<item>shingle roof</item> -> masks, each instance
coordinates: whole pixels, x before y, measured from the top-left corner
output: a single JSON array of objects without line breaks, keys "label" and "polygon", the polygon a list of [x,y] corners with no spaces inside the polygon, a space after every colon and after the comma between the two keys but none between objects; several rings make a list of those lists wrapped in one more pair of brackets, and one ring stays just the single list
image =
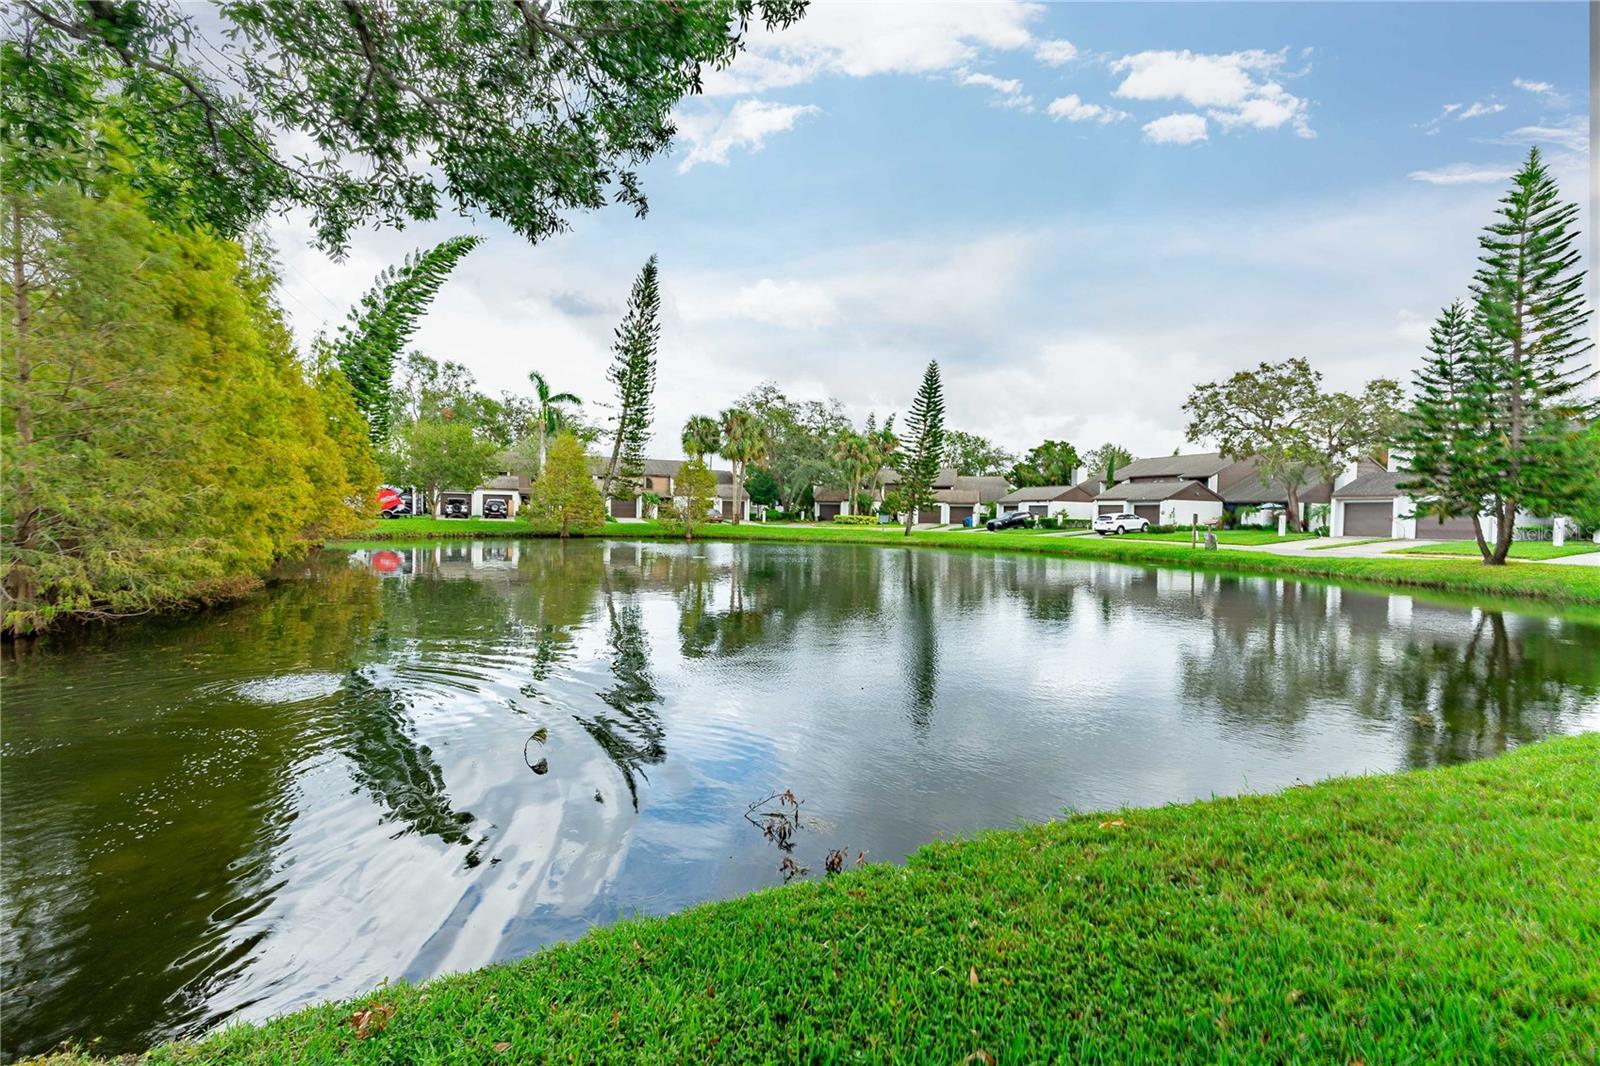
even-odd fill
[{"label": "shingle roof", "polygon": [[512,475],[500,475],[486,480],[479,489],[495,491],[516,491],[520,493],[531,491],[532,482],[528,479]]},{"label": "shingle roof", "polygon": [[1159,478],[1198,479],[1209,478],[1231,465],[1233,461],[1213,452],[1138,459],[1114,472],[1120,484],[1124,479],[1143,478]]},{"label": "shingle roof", "polygon": [[998,502],[1006,503],[1045,502],[1059,500],[1072,491],[1073,486],[1057,485],[1027,487],[1016,489],[1002,497]]},{"label": "shingle roof", "polygon": [[953,488],[935,489],[932,495],[934,502],[958,505],[975,505],[981,502],[980,495],[976,490]]},{"label": "shingle roof", "polygon": [[1174,479],[1148,482],[1120,482],[1097,495],[1096,500],[1115,502],[1157,502],[1167,499],[1184,490],[1199,485],[1201,489],[1206,489],[1202,483],[1191,480]]},{"label": "shingle roof", "polygon": [[1398,484],[1415,476],[1401,471],[1377,471],[1362,476],[1347,484],[1334,490],[1332,495],[1337,498],[1393,498],[1403,495]]},{"label": "shingle roof", "polygon": [[813,501],[827,503],[844,501],[848,498],[849,494],[847,489],[830,488],[825,487],[813,489]]},{"label": "shingle roof", "polygon": [[1006,479],[998,476],[972,476],[960,475],[955,478],[954,489],[974,491],[978,494],[980,502],[989,503],[997,501],[1007,493],[1010,487]]}]

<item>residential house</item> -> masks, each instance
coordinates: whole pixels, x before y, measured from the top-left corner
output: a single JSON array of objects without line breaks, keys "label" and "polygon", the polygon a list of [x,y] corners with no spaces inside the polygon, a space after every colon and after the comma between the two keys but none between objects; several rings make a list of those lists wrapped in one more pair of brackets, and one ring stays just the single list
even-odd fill
[{"label": "residential house", "polygon": [[[1010,489],[1004,477],[960,475],[954,467],[944,467],[936,474],[931,489],[932,500],[919,509],[917,520],[918,524],[959,525],[971,517],[977,517],[980,511],[996,504]],[[813,490],[813,517],[819,521],[831,521],[835,516],[853,514],[853,504],[846,489],[817,486]],[[863,486],[862,491],[870,496],[875,504],[881,501],[884,492],[896,489],[902,481],[899,473],[885,466],[879,472],[875,485]]]},{"label": "residential house", "polygon": [[[1472,540],[1476,536],[1471,516],[1440,517],[1416,514],[1418,501],[1400,487],[1415,476],[1403,469],[1403,459],[1395,456],[1391,462],[1395,470],[1366,457],[1350,465],[1337,480],[1333,489],[1329,531],[1331,536],[1378,537],[1393,539]],[[1553,523],[1550,518],[1519,511],[1517,529],[1550,527]],[[1496,538],[1498,518],[1485,514],[1480,520],[1485,538],[1492,541]]]},{"label": "residential house", "polygon": [[1213,525],[1221,521],[1225,505],[1222,497],[1207,485],[1204,479],[1173,478],[1118,482],[1095,495],[1096,514],[1115,514],[1132,513],[1156,525]]},{"label": "residential house", "polygon": [[[652,495],[659,500],[677,499],[677,476],[685,460],[645,459],[642,482],[636,487],[638,491],[632,496],[614,497],[605,501],[606,513],[612,517],[623,519],[659,517],[659,507],[646,497]],[[710,510],[725,519],[732,516],[733,475],[731,471],[712,469],[717,484]],[[591,456],[590,469],[597,488],[603,488],[608,459]],[[749,520],[752,508],[747,497],[741,500],[742,518]]]},{"label": "residential house", "polygon": [[1071,485],[1038,486],[1016,489],[997,500],[999,514],[1027,512],[1040,517],[1053,517],[1088,521],[1096,514],[1095,496],[1104,488],[1103,478],[1088,478]]}]

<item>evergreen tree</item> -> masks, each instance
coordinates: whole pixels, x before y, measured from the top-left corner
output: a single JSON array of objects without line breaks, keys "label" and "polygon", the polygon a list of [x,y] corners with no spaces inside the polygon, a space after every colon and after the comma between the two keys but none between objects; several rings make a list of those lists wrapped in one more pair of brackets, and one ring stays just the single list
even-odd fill
[{"label": "evergreen tree", "polygon": [[905,535],[909,536],[920,508],[933,502],[932,485],[938,473],[944,449],[944,405],[939,367],[936,361],[930,361],[908,416],[899,454],[900,489],[906,513]]},{"label": "evergreen tree", "polygon": [[603,501],[589,470],[588,457],[580,440],[571,432],[561,432],[550,442],[545,467],[533,488],[529,508],[529,519],[535,526],[556,531],[562,539],[567,539],[572,531],[599,528],[605,521]]},{"label": "evergreen tree", "polygon": [[623,321],[615,330],[614,357],[607,376],[617,392],[617,413],[613,431],[613,450],[604,475],[603,498],[632,497],[639,493],[643,477],[644,451],[650,436],[656,368],[655,358],[660,334],[657,258],[652,254],[634,282]]},{"label": "evergreen tree", "polygon": [[1497,522],[1495,544],[1482,544],[1486,564],[1503,565],[1509,551],[1519,509],[1552,516],[1581,506],[1588,484],[1575,450],[1586,426],[1600,411],[1585,389],[1596,374],[1586,358],[1593,345],[1585,330],[1589,312],[1583,301],[1584,272],[1577,242],[1578,205],[1561,201],[1557,185],[1535,147],[1500,203],[1498,218],[1480,236],[1480,265],[1472,287],[1479,329],[1474,368],[1487,413],[1478,427],[1484,447],[1470,465],[1475,472],[1467,486],[1481,489]]},{"label": "evergreen tree", "polygon": [[722,430],[717,420],[707,415],[694,415],[687,420],[682,432],[681,441],[685,454],[691,458],[700,458],[720,452],[722,444]]},{"label": "evergreen tree", "polygon": [[[1414,477],[1398,486],[1417,499],[1417,515],[1442,518],[1464,515],[1478,516],[1488,494],[1485,463],[1487,441],[1480,435],[1487,414],[1486,393],[1480,386],[1479,339],[1473,325],[1471,312],[1458,300],[1443,310],[1430,332],[1429,357],[1413,375],[1415,398],[1394,444],[1406,457],[1404,467]],[[1480,522],[1476,525],[1481,550],[1486,548]]]},{"label": "evergreen tree", "polygon": [[400,267],[391,267],[382,272],[331,341],[320,341],[333,353],[351,387],[357,407],[367,419],[373,443],[380,445],[387,440],[390,428],[392,378],[395,360],[416,330],[423,315],[456,264],[482,241],[478,236],[453,237],[428,250],[411,254]]}]

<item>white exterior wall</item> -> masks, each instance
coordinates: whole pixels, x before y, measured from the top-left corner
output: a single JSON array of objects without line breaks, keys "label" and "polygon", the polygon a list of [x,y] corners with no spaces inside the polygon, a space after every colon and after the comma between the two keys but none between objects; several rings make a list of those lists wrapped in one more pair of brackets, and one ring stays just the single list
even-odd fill
[{"label": "white exterior wall", "polygon": [[508,518],[515,517],[521,505],[521,498],[519,492],[515,490],[488,490],[479,488],[473,491],[470,496],[469,514],[473,517],[483,517],[483,505],[486,498],[491,497],[503,497],[508,499]]},{"label": "white exterior wall", "polygon": [[1175,500],[1160,503],[1160,524],[1187,525],[1194,521],[1201,525],[1213,524],[1220,521],[1224,507],[1222,501],[1210,500]]}]

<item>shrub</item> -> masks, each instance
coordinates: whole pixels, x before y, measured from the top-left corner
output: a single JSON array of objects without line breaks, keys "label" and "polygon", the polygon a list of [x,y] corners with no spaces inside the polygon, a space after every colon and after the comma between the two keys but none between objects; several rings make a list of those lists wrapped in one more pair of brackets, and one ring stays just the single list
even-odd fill
[{"label": "shrub", "polygon": [[832,523],[844,525],[874,525],[879,523],[876,515],[860,514],[852,514],[850,515],[837,515],[832,518]]}]

